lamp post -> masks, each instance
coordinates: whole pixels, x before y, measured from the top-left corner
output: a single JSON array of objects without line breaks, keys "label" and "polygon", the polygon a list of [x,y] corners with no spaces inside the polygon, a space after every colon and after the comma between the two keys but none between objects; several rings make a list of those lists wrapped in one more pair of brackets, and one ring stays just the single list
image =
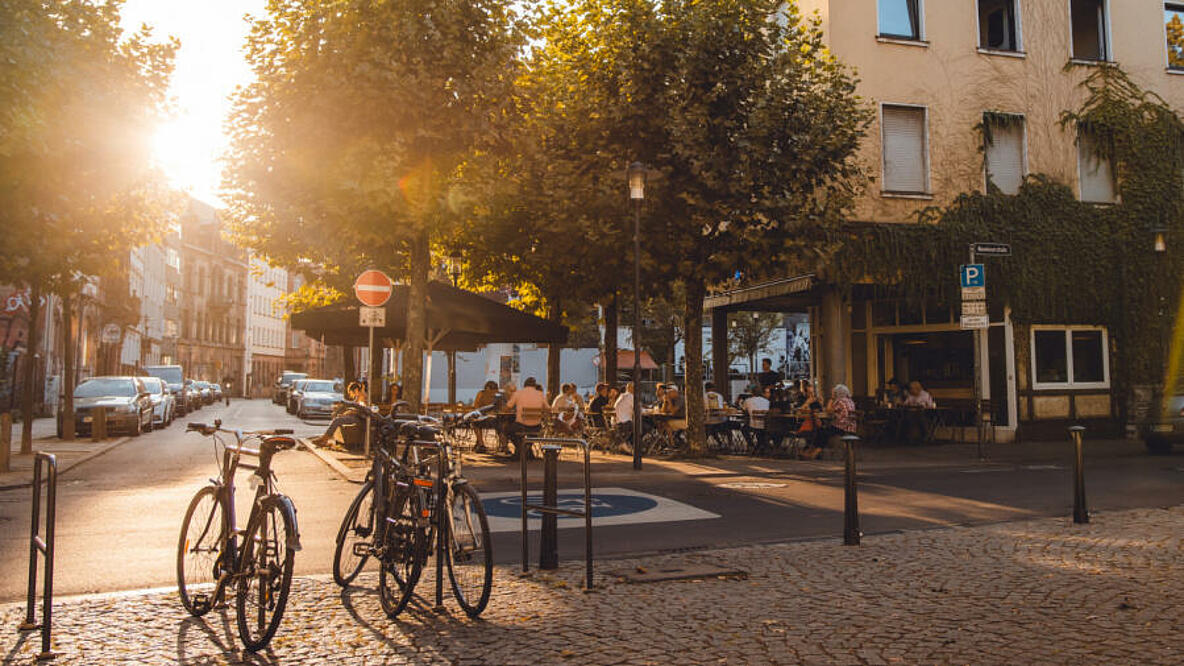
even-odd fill
[{"label": "lamp post", "polygon": [[[456,388],[457,379],[456,374],[456,352],[454,348],[447,351],[448,373],[448,400],[451,405],[455,405],[457,401]],[[454,250],[449,254],[447,264],[449,276],[451,277],[453,287],[457,289],[459,279],[461,272],[462,255],[459,250]]]},{"label": "lamp post", "polygon": [[640,216],[644,195],[646,172],[644,164],[635,161],[628,166],[627,173],[629,195],[634,207],[634,322],[632,335],[634,351],[632,377],[634,384],[633,407],[633,469],[642,470],[641,435],[642,431],[641,416],[641,393],[640,370],[641,369],[639,335],[641,328],[640,289]]}]

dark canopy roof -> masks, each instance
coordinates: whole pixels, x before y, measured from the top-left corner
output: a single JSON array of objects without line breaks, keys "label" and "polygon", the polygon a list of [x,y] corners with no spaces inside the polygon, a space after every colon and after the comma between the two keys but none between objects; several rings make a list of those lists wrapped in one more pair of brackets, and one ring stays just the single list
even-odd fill
[{"label": "dark canopy roof", "polygon": [[[432,346],[438,350],[471,350],[488,343],[566,343],[568,335],[568,328],[507,306],[475,293],[455,288],[444,283],[434,281],[429,283],[427,291],[427,337],[432,340],[442,335]],[[291,318],[292,327],[326,343],[363,346],[368,344],[368,329],[359,326],[358,304],[351,301],[294,313]],[[375,330],[375,339],[405,340],[408,285],[395,285],[386,306],[386,326]]]}]

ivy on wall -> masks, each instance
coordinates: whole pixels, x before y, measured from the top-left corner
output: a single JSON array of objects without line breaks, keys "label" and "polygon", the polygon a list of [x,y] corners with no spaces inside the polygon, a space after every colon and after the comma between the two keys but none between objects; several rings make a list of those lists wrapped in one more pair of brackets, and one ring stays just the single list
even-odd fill
[{"label": "ivy on wall", "polygon": [[[1102,206],[1078,201],[1073,188],[1042,175],[1030,175],[1015,196],[997,191],[963,193],[947,206],[922,209],[915,224],[853,224],[834,232],[838,249],[830,267],[829,280],[844,286],[867,282],[891,286],[896,295],[912,301],[933,299],[948,303],[958,303],[957,267],[967,261],[970,242],[1003,242],[1012,245],[1012,257],[986,260],[990,300],[1009,304],[1017,323],[1094,324],[1106,326],[1119,359],[1111,378],[1121,391],[1138,384],[1162,383],[1173,318],[1177,310],[1184,266],[1184,123],[1163,99],[1140,88],[1116,66],[1096,66],[1082,84],[1089,96],[1080,109],[1063,113],[1060,121],[1070,137],[1089,131],[1100,155],[1110,159],[1118,180],[1119,203]],[[1167,252],[1153,251],[1155,231],[1165,234]],[[986,122],[975,129],[985,132]]]}]

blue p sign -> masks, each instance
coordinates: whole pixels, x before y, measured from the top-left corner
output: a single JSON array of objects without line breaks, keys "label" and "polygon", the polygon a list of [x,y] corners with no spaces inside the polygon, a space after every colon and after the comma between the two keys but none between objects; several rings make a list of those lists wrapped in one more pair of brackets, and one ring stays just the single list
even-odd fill
[{"label": "blue p sign", "polygon": [[983,264],[967,264],[960,267],[960,280],[962,288],[981,287],[985,287],[985,272]]}]

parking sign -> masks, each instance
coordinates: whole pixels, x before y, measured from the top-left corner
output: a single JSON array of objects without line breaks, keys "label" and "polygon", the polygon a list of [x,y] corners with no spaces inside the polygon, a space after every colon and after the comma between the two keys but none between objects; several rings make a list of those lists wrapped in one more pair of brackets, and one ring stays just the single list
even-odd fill
[{"label": "parking sign", "polygon": [[960,280],[962,288],[985,287],[985,268],[983,264],[968,264],[960,266]]}]

